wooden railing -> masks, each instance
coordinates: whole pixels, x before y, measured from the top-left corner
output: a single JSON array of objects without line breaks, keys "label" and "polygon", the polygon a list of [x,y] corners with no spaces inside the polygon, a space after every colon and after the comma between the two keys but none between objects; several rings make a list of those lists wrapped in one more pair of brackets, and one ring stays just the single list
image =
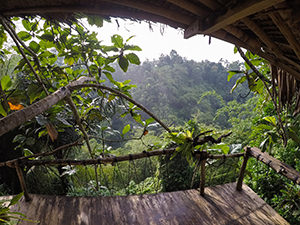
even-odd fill
[{"label": "wooden railing", "polygon": [[[200,194],[204,197],[206,168],[206,163],[208,159],[223,159],[230,158],[243,157],[244,159],[241,167],[236,189],[241,192],[242,186],[248,159],[251,157],[253,157],[275,170],[278,173],[286,177],[291,180],[296,184],[300,185],[300,173],[288,165],[271,156],[267,153],[263,152],[259,149],[254,147],[246,147],[244,153],[226,154],[218,154],[220,155],[210,154],[205,151],[196,151],[193,156],[199,161],[200,169],[201,169],[200,174],[201,179],[200,182]],[[160,150],[156,150],[147,152],[145,151],[141,153],[125,155],[126,156],[112,157],[108,157],[95,159],[85,160],[71,160],[67,159],[49,160],[30,160],[29,157],[22,157],[18,159],[8,161],[0,163],[0,167],[3,166],[8,166],[16,169],[22,189],[24,193],[25,200],[29,202],[30,198],[27,190],[22,168],[25,166],[54,165],[80,165],[113,164],[118,162],[135,160],[147,157],[150,157],[162,155],[172,155],[175,151],[175,147],[170,149]],[[42,153],[44,155],[50,155],[44,153]],[[31,158],[35,156],[32,154]],[[54,151],[50,153],[57,152]],[[41,155],[41,153],[37,155]]]},{"label": "wooden railing", "polygon": [[246,167],[249,157],[253,157],[265,164],[276,171],[277,173],[282,175],[291,180],[296,184],[300,185],[300,173],[296,170],[290,166],[271,156],[267,153],[263,152],[259,149],[255,147],[246,147],[245,150],[244,156],[244,160],[240,171],[240,175],[237,184],[237,190],[240,191],[242,190],[242,182],[243,180]]}]

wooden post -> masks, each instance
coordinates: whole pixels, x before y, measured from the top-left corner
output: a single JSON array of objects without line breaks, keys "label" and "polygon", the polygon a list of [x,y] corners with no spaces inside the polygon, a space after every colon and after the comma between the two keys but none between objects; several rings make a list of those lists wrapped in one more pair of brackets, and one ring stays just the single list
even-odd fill
[{"label": "wooden post", "polygon": [[249,160],[251,148],[249,147],[247,147],[245,152],[244,157],[243,163],[241,167],[239,176],[236,189],[239,191],[243,190],[242,189],[242,185],[244,177],[245,171],[247,164],[248,158]]},{"label": "wooden post", "polygon": [[200,166],[201,172],[200,176],[201,174],[200,187],[200,192],[201,196],[204,196],[205,180],[205,174],[206,176],[205,170],[205,166],[208,155],[209,154],[205,151],[203,151],[202,153],[201,151],[200,160]]},{"label": "wooden post", "polygon": [[31,199],[28,193],[25,181],[23,174],[23,172],[20,167],[18,163],[18,161],[16,161],[14,165],[18,176],[19,180],[22,190],[24,193],[25,201],[27,201],[27,202],[31,200]]}]

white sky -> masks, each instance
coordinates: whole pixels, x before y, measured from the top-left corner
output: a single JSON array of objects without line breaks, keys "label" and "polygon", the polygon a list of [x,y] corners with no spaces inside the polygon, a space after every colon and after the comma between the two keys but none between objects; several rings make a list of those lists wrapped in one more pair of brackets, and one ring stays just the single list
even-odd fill
[{"label": "white sky", "polygon": [[222,58],[231,62],[238,60],[242,61],[241,57],[233,52],[233,45],[217,39],[212,38],[210,46],[209,43],[209,38],[202,35],[197,35],[188,39],[183,39],[183,31],[174,29],[174,28],[164,26],[163,36],[160,31],[162,27],[160,24],[152,24],[153,32],[149,28],[149,24],[145,22],[138,23],[126,20],[126,21],[119,19],[118,20],[120,26],[119,28],[113,18],[111,23],[105,22],[102,28],[93,27],[92,29],[99,33],[99,40],[104,40],[103,44],[110,44],[110,37],[115,34],[119,34],[125,39],[135,34],[135,37],[131,39],[129,43],[132,44],[137,45],[142,48],[143,52],[136,52],[142,61],[147,60],[158,59],[161,54],[168,55],[173,48],[180,56],[197,61],[206,60],[217,62]]}]

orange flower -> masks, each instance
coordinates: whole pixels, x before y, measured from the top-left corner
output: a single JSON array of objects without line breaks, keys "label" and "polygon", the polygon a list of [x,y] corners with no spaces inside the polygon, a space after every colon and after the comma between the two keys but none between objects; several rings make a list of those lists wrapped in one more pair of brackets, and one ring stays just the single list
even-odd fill
[{"label": "orange flower", "polygon": [[20,110],[24,108],[24,106],[20,104],[15,105],[10,102],[8,102],[9,106],[11,110]]},{"label": "orange flower", "polygon": [[148,134],[148,130],[144,130],[143,134],[144,136]]}]

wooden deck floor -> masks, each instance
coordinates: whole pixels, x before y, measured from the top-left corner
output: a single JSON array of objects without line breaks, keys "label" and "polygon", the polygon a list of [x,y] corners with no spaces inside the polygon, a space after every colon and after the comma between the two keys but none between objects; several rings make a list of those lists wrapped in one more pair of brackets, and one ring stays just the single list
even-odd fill
[{"label": "wooden deck floor", "polygon": [[[101,224],[114,225],[130,224],[155,225],[165,225],[169,224],[184,225],[200,224],[215,225],[236,225],[240,224],[247,225],[271,225],[278,224],[282,225],[289,224],[247,186],[243,184],[243,191],[238,193],[235,189],[235,183],[228,184],[211,187],[205,189],[206,196],[202,198],[197,190],[192,190],[150,195],[119,197],[72,197],[52,196],[32,195],[32,202],[26,202],[22,199],[20,203],[14,209],[26,214],[28,218],[40,221],[38,224],[45,225],[97,225]],[[28,222],[21,222],[20,224],[33,224]]]}]

